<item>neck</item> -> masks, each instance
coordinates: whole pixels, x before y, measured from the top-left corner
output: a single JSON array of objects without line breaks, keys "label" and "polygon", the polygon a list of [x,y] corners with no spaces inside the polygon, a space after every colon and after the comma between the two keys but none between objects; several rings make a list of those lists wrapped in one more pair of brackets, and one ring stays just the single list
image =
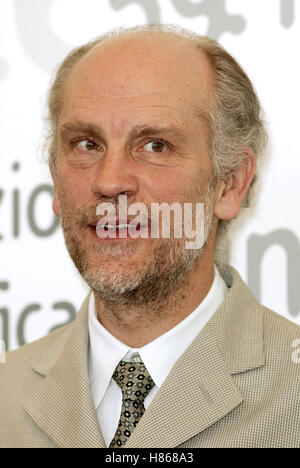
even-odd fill
[{"label": "neck", "polygon": [[174,327],[188,316],[203,301],[210,289],[214,278],[214,271],[213,256],[207,252],[190,272],[180,286],[166,298],[157,302],[150,302],[146,304],[132,305],[121,306],[103,301],[95,291],[95,295],[98,318],[101,324],[113,335],[122,342],[133,348],[139,348],[154,340]]}]

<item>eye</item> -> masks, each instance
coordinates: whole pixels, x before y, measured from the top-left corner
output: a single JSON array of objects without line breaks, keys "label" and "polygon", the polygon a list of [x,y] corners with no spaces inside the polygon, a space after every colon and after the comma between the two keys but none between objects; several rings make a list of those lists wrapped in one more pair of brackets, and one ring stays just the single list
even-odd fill
[{"label": "eye", "polygon": [[75,146],[80,150],[89,152],[94,151],[100,151],[102,147],[91,140],[86,138],[84,138],[79,141],[75,142]]},{"label": "eye", "polygon": [[169,149],[168,144],[162,140],[152,140],[148,142],[148,143],[144,145],[144,149],[147,151],[158,153],[163,153],[164,151]]}]

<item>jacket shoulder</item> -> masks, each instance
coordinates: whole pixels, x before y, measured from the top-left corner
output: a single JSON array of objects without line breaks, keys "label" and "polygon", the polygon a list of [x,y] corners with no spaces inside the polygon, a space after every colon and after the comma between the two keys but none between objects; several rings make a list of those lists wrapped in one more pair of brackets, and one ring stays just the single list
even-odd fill
[{"label": "jacket shoulder", "polygon": [[284,316],[264,306],[261,306],[263,310],[265,323],[265,328],[267,332],[267,335],[274,335],[283,339],[284,340],[289,340],[293,338],[296,339],[300,339],[300,327],[297,323],[293,322]]},{"label": "jacket shoulder", "polygon": [[264,335],[265,349],[269,356],[273,356],[274,365],[278,368],[280,364],[284,366],[282,370],[293,369],[293,376],[297,375],[300,379],[300,326],[281,315],[265,307],[262,307],[264,314]]},{"label": "jacket shoulder", "polygon": [[21,386],[26,382],[27,378],[33,376],[32,368],[34,368],[35,362],[41,361],[45,363],[45,366],[51,367],[51,362],[55,363],[56,360],[62,351],[66,343],[72,323],[69,323],[61,327],[50,333],[44,337],[23,346],[16,350],[10,351],[5,354],[5,362],[0,365],[0,387],[3,395],[7,391],[9,394],[16,385]]}]

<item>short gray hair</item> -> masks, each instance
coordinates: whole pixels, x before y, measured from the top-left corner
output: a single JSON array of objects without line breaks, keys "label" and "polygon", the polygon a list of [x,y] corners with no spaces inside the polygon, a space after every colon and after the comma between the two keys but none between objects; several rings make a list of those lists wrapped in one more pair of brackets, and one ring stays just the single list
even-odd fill
[{"label": "short gray hair", "polygon": [[[51,170],[56,174],[57,150],[57,125],[63,102],[63,93],[69,77],[76,64],[90,51],[104,41],[128,35],[143,33],[170,35],[182,41],[186,41],[200,49],[206,56],[213,72],[213,95],[208,97],[208,107],[205,113],[210,134],[210,153],[214,171],[214,177],[224,179],[239,168],[248,155],[247,148],[251,148],[257,160],[263,154],[267,141],[267,134],[260,104],[252,83],[237,61],[217,42],[204,36],[200,36],[181,27],[160,24],[140,26],[126,29],[119,29],[105,34],[71,51],[58,68],[48,95],[48,135],[47,139],[48,161]],[[228,248],[224,247],[231,221],[224,221],[219,222],[215,259],[220,264],[228,261]],[[254,183],[257,179],[257,174],[254,178],[243,205],[245,207],[249,206],[249,202],[253,195]]]}]

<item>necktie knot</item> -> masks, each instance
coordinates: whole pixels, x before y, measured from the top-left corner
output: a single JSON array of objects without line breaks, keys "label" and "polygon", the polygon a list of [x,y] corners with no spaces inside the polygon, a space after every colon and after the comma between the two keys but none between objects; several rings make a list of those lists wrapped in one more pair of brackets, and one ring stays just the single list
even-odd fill
[{"label": "necktie knot", "polygon": [[134,363],[130,362],[120,361],[117,367],[113,376],[114,379],[121,389],[123,395],[123,399],[129,398],[133,400],[138,400],[141,404],[155,384],[150,375],[143,362],[136,362]]}]

